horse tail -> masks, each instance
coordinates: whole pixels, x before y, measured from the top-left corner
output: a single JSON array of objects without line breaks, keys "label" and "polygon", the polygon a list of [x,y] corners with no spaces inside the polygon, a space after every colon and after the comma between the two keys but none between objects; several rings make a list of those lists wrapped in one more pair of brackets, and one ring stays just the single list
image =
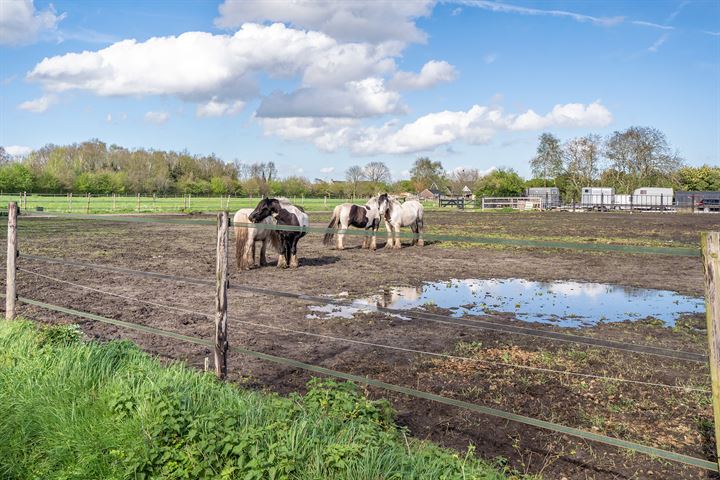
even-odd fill
[{"label": "horse tail", "polygon": [[239,210],[234,216],[233,221],[236,239],[236,260],[238,269],[243,270],[249,268],[249,262],[246,253],[247,244],[250,240],[250,229],[245,225],[238,225],[241,224],[246,224],[250,222],[247,214]]},{"label": "horse tail", "polygon": [[331,232],[326,232],[323,238],[324,245],[331,245],[333,239],[336,231],[340,216],[340,210],[341,206],[336,206],[333,211],[333,215],[329,224],[327,228],[329,230],[335,230]]}]

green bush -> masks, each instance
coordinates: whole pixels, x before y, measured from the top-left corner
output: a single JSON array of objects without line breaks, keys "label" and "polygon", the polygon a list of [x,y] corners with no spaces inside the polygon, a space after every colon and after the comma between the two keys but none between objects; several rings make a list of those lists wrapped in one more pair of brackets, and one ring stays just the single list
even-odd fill
[{"label": "green bush", "polygon": [[500,464],[491,464],[476,460],[471,449],[464,455],[438,448],[430,443],[404,439],[405,433],[394,425],[392,410],[387,402],[369,400],[351,384],[317,379],[310,382],[306,396],[292,395],[287,398],[238,389],[231,385],[217,382],[212,375],[193,371],[175,363],[164,367],[127,341],[103,343],[81,342],[78,327],[40,328],[28,322],[18,321],[0,324],[0,478],[11,480],[32,478],[55,479],[317,479],[322,478],[337,479],[507,479],[511,474]]}]

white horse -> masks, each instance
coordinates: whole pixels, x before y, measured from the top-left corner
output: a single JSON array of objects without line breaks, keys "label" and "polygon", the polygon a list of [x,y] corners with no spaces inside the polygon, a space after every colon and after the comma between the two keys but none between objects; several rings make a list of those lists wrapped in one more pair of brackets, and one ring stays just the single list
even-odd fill
[{"label": "white horse", "polygon": [[[237,211],[233,218],[236,240],[236,253],[237,265],[239,270],[248,270],[258,265],[255,262],[255,242],[262,242],[262,246],[260,251],[259,266],[267,266],[266,251],[268,242],[271,243],[276,252],[280,252],[282,248],[282,241],[276,230],[261,228],[250,227],[246,225],[253,223],[248,219],[253,210],[249,208],[245,208]],[[260,223],[267,225],[274,225],[277,224],[271,215]]]},{"label": "white horse", "polygon": [[411,245],[424,246],[424,241],[422,237],[424,226],[424,209],[421,203],[415,200],[409,200],[403,203],[394,198],[383,194],[379,198],[386,197],[388,202],[384,202],[385,208],[381,209],[388,232],[388,240],[384,248],[388,248],[401,249],[401,241],[399,237],[401,227],[410,227],[414,235]]},{"label": "white horse", "polygon": [[325,233],[323,240],[324,245],[330,245],[334,236],[336,239],[336,250],[344,250],[343,240],[347,229],[351,226],[371,231],[371,235],[366,235],[363,242],[362,248],[367,248],[372,250],[376,250],[376,233],[379,227],[381,219],[380,208],[380,197],[373,197],[363,206],[347,203],[341,204],[335,207],[329,224],[327,228],[335,231]]}]

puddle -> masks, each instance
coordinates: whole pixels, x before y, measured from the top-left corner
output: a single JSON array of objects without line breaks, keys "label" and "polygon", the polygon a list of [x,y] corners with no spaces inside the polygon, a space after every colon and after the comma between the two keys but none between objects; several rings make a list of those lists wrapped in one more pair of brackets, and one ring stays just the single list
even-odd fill
[{"label": "puddle", "polygon": [[419,287],[395,287],[386,289],[380,294],[354,301],[352,306],[341,306],[330,304],[323,306],[311,306],[309,318],[351,318],[357,313],[373,311],[375,306],[402,310],[421,309],[432,306],[451,310],[454,317],[466,315],[484,315],[491,312],[511,312],[520,320],[551,324],[567,327],[579,327],[592,326],[600,322],[617,322],[652,317],[671,327],[682,314],[704,313],[704,302],[702,298],[684,296],[671,291],[644,289],[606,284],[571,282],[536,282],[520,279],[491,279],[487,280],[469,279],[454,279],[444,282],[429,282]]}]

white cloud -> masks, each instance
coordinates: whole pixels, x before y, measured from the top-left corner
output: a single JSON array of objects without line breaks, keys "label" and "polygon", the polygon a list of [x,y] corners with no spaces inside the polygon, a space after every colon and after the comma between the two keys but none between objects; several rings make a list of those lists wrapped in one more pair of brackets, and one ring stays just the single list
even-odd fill
[{"label": "white cloud", "polygon": [[404,112],[405,108],[400,103],[400,95],[396,92],[386,90],[382,78],[369,78],[364,80],[348,82],[343,88],[302,88],[290,94],[276,92],[264,99],[258,109],[256,115],[260,117],[278,118],[283,117],[344,117],[359,118],[387,114]]},{"label": "white cloud", "polygon": [[648,51],[655,53],[657,52],[662,45],[666,42],[668,38],[668,34],[667,33],[660,36],[648,49]]},{"label": "white cloud", "polygon": [[113,119],[112,114],[108,113],[106,117],[106,122],[108,123],[112,123]]},{"label": "white cloud", "polygon": [[297,118],[259,119],[266,134],[278,136],[285,139],[311,141],[322,151],[346,149],[357,155],[402,154],[427,151],[459,141],[471,144],[486,144],[500,131],[540,130],[550,128],[577,128],[604,127],[612,122],[612,114],[597,100],[589,105],[574,103],[556,106],[543,117],[531,110],[521,114],[505,114],[501,108],[475,105],[467,111],[446,111],[427,114],[407,124],[399,125],[392,120],[379,127],[365,127],[352,120],[327,118]]},{"label": "white cloud", "polygon": [[445,61],[431,60],[424,65],[419,73],[405,72],[398,72],[392,80],[390,85],[394,88],[401,89],[424,89],[432,87],[440,83],[453,81],[457,76],[457,72],[454,66]]},{"label": "white cloud", "polygon": [[418,29],[414,22],[416,18],[429,16],[435,4],[435,0],[415,0],[409,1],[375,0],[371,1],[357,0],[309,0],[263,1],[225,0],[219,7],[220,16],[215,20],[215,24],[222,28],[236,28],[247,22],[283,22],[294,26],[323,32],[337,39],[345,41],[366,41],[377,43],[392,40],[407,42],[425,42],[426,34]]},{"label": "white cloud", "polygon": [[462,8],[459,7],[452,9],[451,14],[452,16],[456,16],[462,13]]},{"label": "white cloud", "polygon": [[54,95],[44,95],[39,98],[23,102],[18,107],[19,109],[24,110],[35,113],[41,113],[47,110],[49,107],[57,102],[57,97]]},{"label": "white cloud", "polygon": [[488,53],[490,54],[486,54],[483,58],[483,61],[487,64],[491,64],[495,62],[497,59],[497,54],[493,53]]},{"label": "white cloud", "polygon": [[560,17],[569,18],[578,22],[585,23],[591,23],[595,25],[608,27],[617,25],[624,21],[624,17],[620,16],[612,17],[598,17],[575,13],[574,12],[559,10],[545,10],[525,7],[491,1],[479,0],[454,0],[454,3],[475,7],[495,12],[508,13],[514,13],[523,15]]},{"label": "white cloud", "polygon": [[704,33],[709,35],[716,36],[720,36],[720,32],[710,31],[704,31]]},{"label": "white cloud", "polygon": [[65,13],[58,15],[51,4],[48,9],[40,11],[36,10],[32,0],[1,0],[0,5],[0,44],[11,45],[18,45],[32,43],[43,33],[55,31],[59,22],[65,18]]},{"label": "white cloud", "polygon": [[238,113],[245,107],[245,102],[239,100],[232,102],[223,102],[218,100],[217,97],[213,97],[210,101],[204,104],[198,105],[196,112],[197,117],[218,117],[228,115],[233,115]]},{"label": "white cloud", "polygon": [[571,128],[604,127],[609,125],[612,121],[612,115],[598,100],[588,105],[577,103],[573,103],[562,105],[556,105],[553,110],[544,116],[539,116],[532,109],[516,117],[512,122],[510,126],[510,130],[538,130],[552,127]]},{"label": "white cloud", "polygon": [[241,102],[258,95],[257,80],[262,74],[274,78],[300,78],[302,88],[324,87],[345,88],[348,82],[360,82],[373,77],[382,77],[396,70],[394,58],[402,52],[402,46],[396,42],[373,45],[365,43],[342,44],[323,33],[293,29],[280,24],[266,25],[246,24],[233,35],[215,35],[203,32],[187,32],[178,36],[156,37],[143,42],[124,40],[99,50],[68,54],[47,58],[37,64],[27,76],[30,81],[40,82],[46,91],[57,93],[72,90],[86,90],[101,96],[171,95],[185,101],[199,104],[196,114],[203,116],[236,113],[241,107]]},{"label": "white cloud", "polygon": [[19,156],[24,156],[30,153],[33,149],[29,146],[13,145],[3,147],[10,156],[16,157]]},{"label": "white cloud", "polygon": [[149,111],[144,116],[145,122],[152,123],[160,125],[166,123],[170,117],[169,113],[165,112],[161,112]]},{"label": "white cloud", "polygon": [[321,168],[320,171],[321,173],[328,174],[332,173],[336,170],[335,167],[323,167],[325,168]]}]

